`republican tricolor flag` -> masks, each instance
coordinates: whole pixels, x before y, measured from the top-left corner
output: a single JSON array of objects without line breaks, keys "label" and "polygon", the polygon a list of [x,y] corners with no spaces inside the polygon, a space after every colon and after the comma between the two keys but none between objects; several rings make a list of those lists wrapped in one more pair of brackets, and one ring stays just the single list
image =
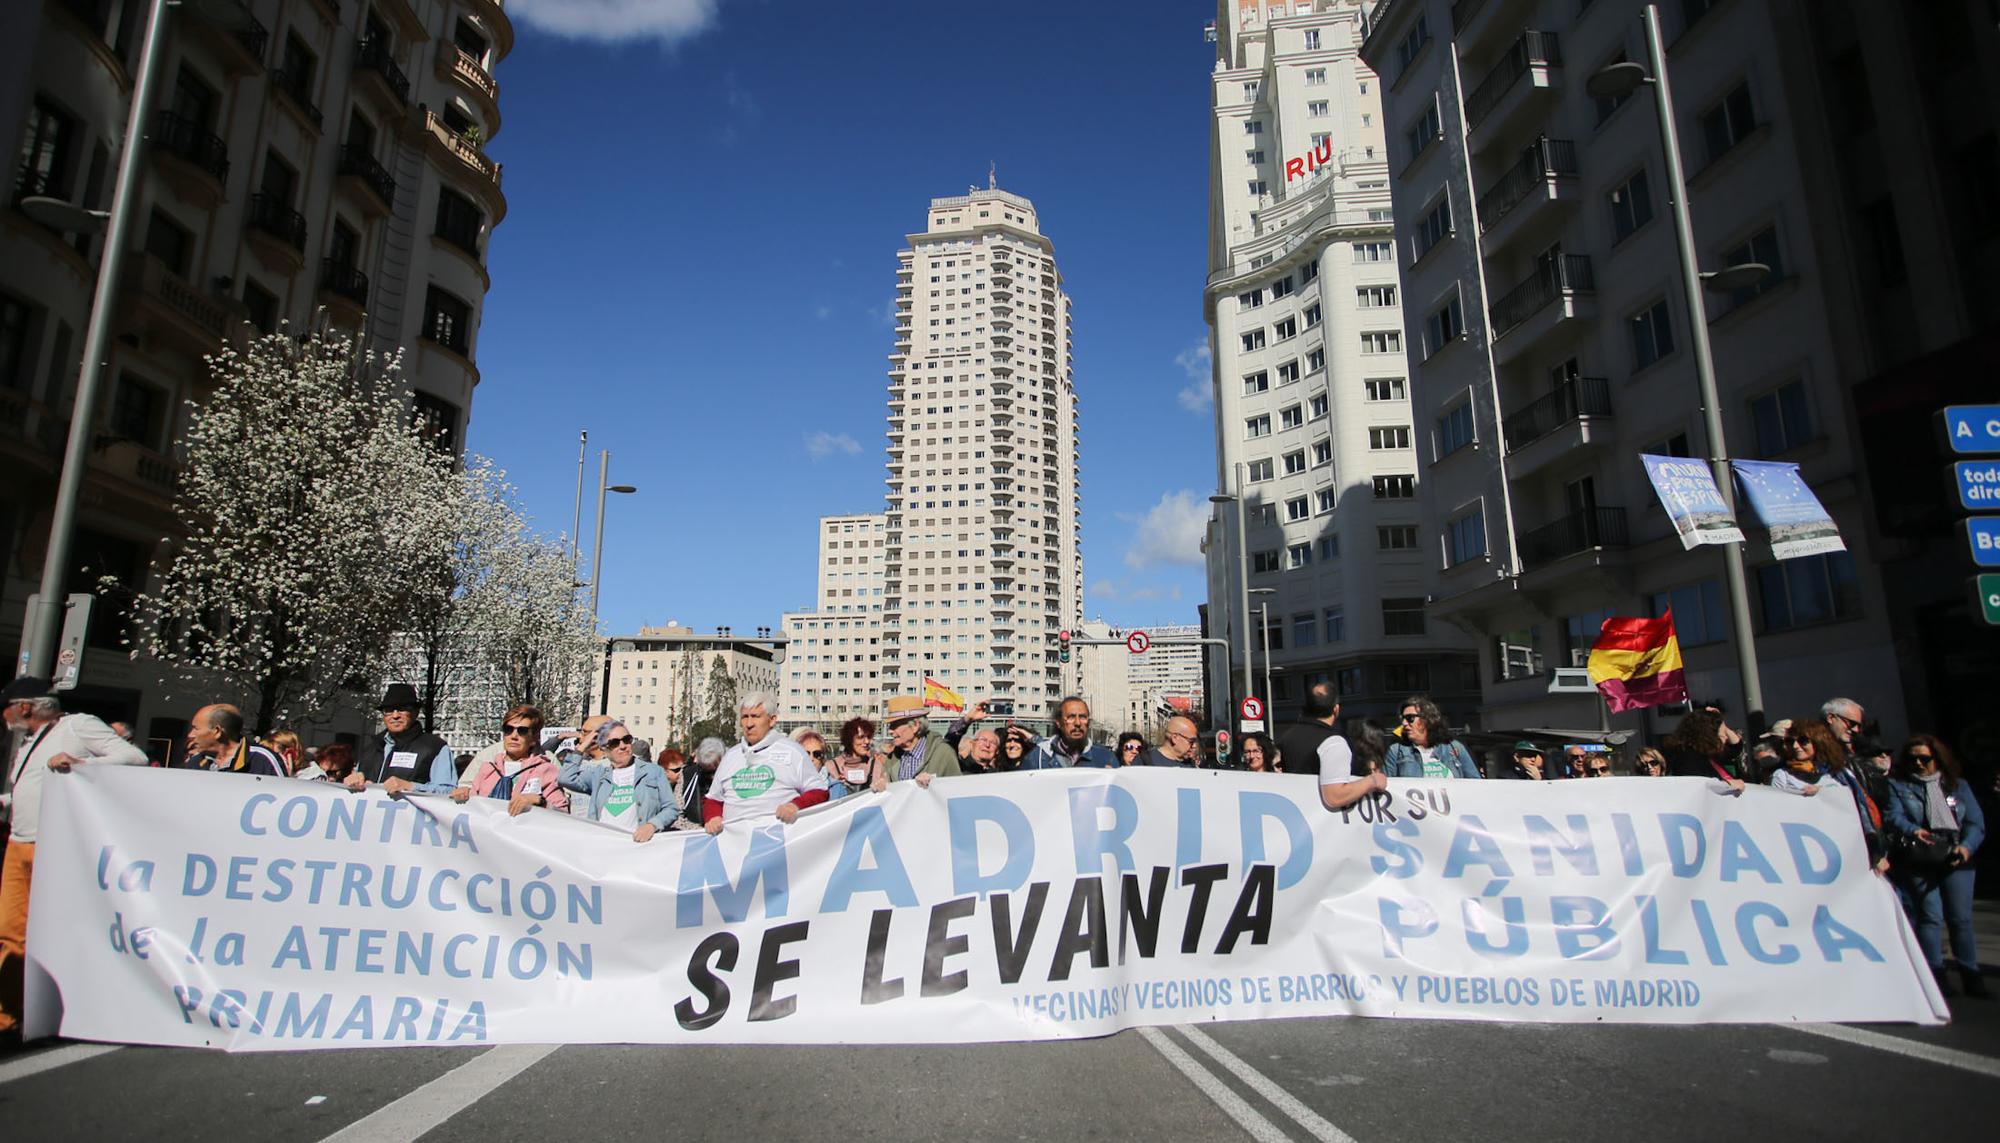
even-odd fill
[{"label": "republican tricolor flag", "polygon": [[1612,617],[1605,620],[1587,661],[1589,678],[1606,700],[1610,713],[1687,702],[1683,663],[1670,610],[1658,618]]},{"label": "republican tricolor flag", "polygon": [[961,713],[964,709],[964,698],[938,681],[927,676],[924,681],[924,703],[926,707],[933,707]]}]

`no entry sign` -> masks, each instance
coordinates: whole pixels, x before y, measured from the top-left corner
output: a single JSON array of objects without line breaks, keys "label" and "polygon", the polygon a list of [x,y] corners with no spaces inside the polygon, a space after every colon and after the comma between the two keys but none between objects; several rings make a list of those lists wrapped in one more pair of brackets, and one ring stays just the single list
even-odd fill
[{"label": "no entry sign", "polygon": [[1128,635],[1125,642],[1129,652],[1135,655],[1145,653],[1150,645],[1150,639],[1143,630],[1135,630]]}]

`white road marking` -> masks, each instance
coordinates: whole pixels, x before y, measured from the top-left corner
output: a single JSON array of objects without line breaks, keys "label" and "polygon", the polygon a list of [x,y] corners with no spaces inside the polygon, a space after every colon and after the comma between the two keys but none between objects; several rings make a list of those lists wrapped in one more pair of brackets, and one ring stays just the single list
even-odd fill
[{"label": "white road marking", "polygon": [[2000,1059],[1932,1045],[1882,1033],[1835,1024],[1792,1024],[1783,1027],[1841,1042],[1880,1050],[1928,1062],[1965,1070],[1991,1078],[2000,1078]]},{"label": "white road marking", "polygon": [[1193,1026],[1182,1025],[1177,1028],[1191,1043],[1222,1065],[1225,1070],[1282,1111],[1323,1143],[1355,1143],[1352,1137],[1314,1112],[1286,1090]]},{"label": "white road marking", "polygon": [[1137,1032],[1205,1095],[1259,1143],[1289,1143],[1286,1135],[1156,1027],[1139,1027]]},{"label": "white road marking", "polygon": [[327,1137],[325,1143],[403,1143],[423,1135],[557,1050],[560,1045],[502,1045],[491,1049]]},{"label": "white road marking", "polygon": [[41,1051],[0,1064],[0,1083],[6,1083],[118,1050],[120,1045],[78,1043]]}]

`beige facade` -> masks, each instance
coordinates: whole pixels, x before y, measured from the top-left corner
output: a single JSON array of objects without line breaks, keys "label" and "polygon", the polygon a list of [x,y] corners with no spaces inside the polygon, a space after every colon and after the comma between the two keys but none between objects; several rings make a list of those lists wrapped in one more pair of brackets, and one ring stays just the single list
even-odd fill
[{"label": "beige facade", "polygon": [[725,627],[709,634],[671,623],[661,626],[641,628],[637,634],[610,637],[608,662],[600,656],[600,685],[593,706],[626,721],[637,736],[651,740],[657,749],[672,746],[688,749],[684,739],[687,727],[707,716],[713,696],[709,681],[718,664],[733,677],[739,698],[755,692],[779,694],[781,653],[767,631],[746,638]]},{"label": "beige facade", "polygon": [[930,201],[925,227],[898,256],[896,350],[890,357],[887,499],[880,693],[920,693],[927,676],[966,696],[1012,700],[1022,715],[1041,715],[1077,681],[1058,661],[1057,632],[1081,622],[1080,502],[1076,405],[1071,373],[1070,312],[1053,251],[1029,199],[992,188]]},{"label": "beige facade", "polygon": [[[479,315],[488,285],[485,240],[506,209],[499,168],[482,149],[501,127],[493,69],[512,47],[512,28],[497,0],[395,0],[342,4],[319,0],[223,0],[169,9],[133,220],[133,247],[120,288],[68,590],[93,591],[104,576],[137,587],[169,522],[188,407],[209,389],[202,356],[254,331],[325,323],[362,331],[374,349],[400,348],[416,414],[460,448],[475,386]],[[29,219],[14,203],[41,194],[100,209],[109,205],[148,5],[142,0],[76,0],[9,6],[4,92],[16,163],[11,203],[0,211],[0,466],[0,535],[8,558],[0,605],[0,638],[11,647],[38,579],[102,243],[100,236],[57,233]],[[133,722],[145,736],[173,738],[186,710],[164,705],[161,673],[118,654],[122,621],[115,592],[100,595],[76,706]]]},{"label": "beige facade", "polygon": [[1219,0],[1212,91],[1209,274],[1203,305],[1211,328],[1218,489],[1246,494],[1248,551],[1239,549],[1235,504],[1217,506],[1206,537],[1210,634],[1229,639],[1230,676],[1212,681],[1218,711],[1239,697],[1245,625],[1253,657],[1262,665],[1264,636],[1240,602],[1245,576],[1268,608],[1273,695],[1265,696],[1280,721],[1293,717],[1310,683],[1333,683],[1351,715],[1385,715],[1410,691],[1429,691],[1454,711],[1472,703],[1477,685],[1468,637],[1426,612],[1430,573],[1422,552],[1435,537],[1420,511],[1402,292],[1378,79],[1357,53],[1364,10],[1358,0]]},{"label": "beige facade", "polygon": [[[1934,449],[1924,432],[1949,394],[1935,381],[1907,379],[1937,395],[1927,408],[1880,393],[1881,419],[1856,413],[1856,383],[1965,339],[1990,318],[1995,276],[1996,36],[1985,6],[1962,3],[1887,5],[1841,0],[1670,0],[1661,6],[1700,265],[1766,262],[1777,274],[1760,288],[1707,296],[1704,315],[1685,309],[1652,90],[1621,101],[1593,98],[1585,81],[1608,63],[1647,58],[1637,1],[1389,0],[1374,5],[1363,55],[1380,73],[1398,230],[1425,518],[1441,541],[1423,552],[1437,583],[1432,613],[1478,637],[1488,724],[1595,728],[1596,698],[1547,694],[1551,668],[1582,663],[1603,616],[1675,614],[1692,693],[1737,703],[1741,695],[1716,548],[1683,550],[1645,477],[1640,453],[1706,456],[1688,329],[1705,320],[1712,339],[1728,455],[1795,462],[1840,527],[1848,552],[1774,562],[1756,529],[1746,552],[1757,659],[1771,717],[1807,712],[1831,695],[1854,695],[1891,735],[1909,728],[1943,650],[1922,628],[1977,626],[1938,578],[1898,571],[1922,537],[1876,508],[1869,455],[1889,425],[1915,420],[1888,475]],[[1613,724],[1657,733],[1673,719],[1633,714]],[[1996,662],[1991,638],[1962,652]]]},{"label": "beige facade", "polygon": [[812,609],[784,614],[782,628],[786,641],[781,687],[785,710],[780,722],[785,730],[809,725],[830,731],[856,715],[878,720],[882,708],[879,668],[886,518],[880,513],[821,517],[818,526],[817,598]]}]

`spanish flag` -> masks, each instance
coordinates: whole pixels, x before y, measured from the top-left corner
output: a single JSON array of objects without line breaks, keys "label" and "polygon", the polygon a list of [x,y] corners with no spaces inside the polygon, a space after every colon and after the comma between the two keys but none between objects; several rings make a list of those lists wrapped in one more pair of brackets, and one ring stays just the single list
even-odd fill
[{"label": "spanish flag", "polygon": [[1611,617],[1605,620],[1587,661],[1588,676],[1605,699],[1611,712],[1687,702],[1683,663],[1670,610],[1658,618]]},{"label": "spanish flag", "polygon": [[924,681],[924,702],[926,707],[934,707],[955,712],[963,712],[965,704],[963,698],[936,680],[927,676]]}]

